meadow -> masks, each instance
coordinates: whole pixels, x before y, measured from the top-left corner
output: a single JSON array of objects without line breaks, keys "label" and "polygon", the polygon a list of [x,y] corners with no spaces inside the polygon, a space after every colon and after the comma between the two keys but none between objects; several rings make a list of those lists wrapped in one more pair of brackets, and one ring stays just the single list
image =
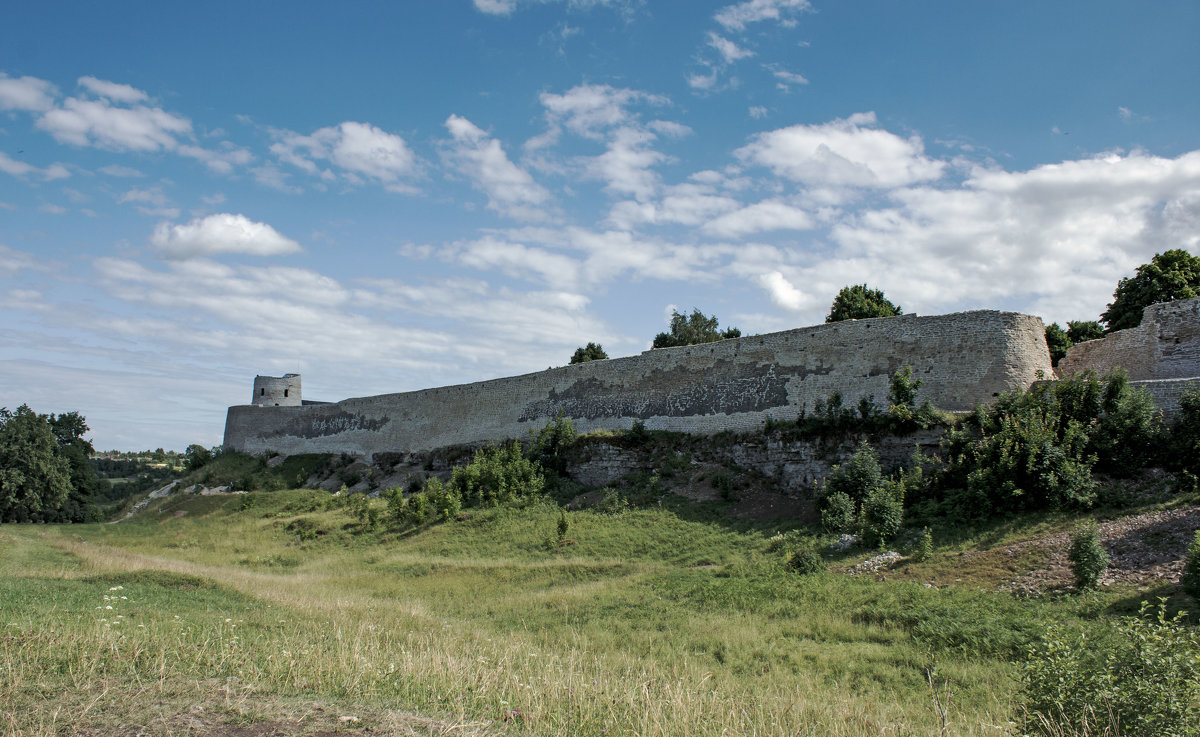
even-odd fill
[{"label": "meadow", "polygon": [[459,519],[404,531],[362,522],[344,509],[330,508],[326,491],[290,490],[219,496],[178,495],[159,499],[125,523],[82,525],[5,525],[0,533],[0,731],[11,737],[75,734],[316,734],[323,730],[362,734],[815,735],[1020,735],[1018,663],[1026,649],[1053,622],[1090,623],[1136,606],[1136,590],[1021,598],[995,590],[998,572],[986,556],[961,556],[1056,524],[1042,517],[938,546],[931,558],[884,580],[836,573],[845,560],[831,560],[832,573],[801,577],[786,567],[775,526],[727,519],[716,503],[673,502],[617,512],[569,511],[566,538],[556,539],[561,507],[545,499],[470,510]]}]

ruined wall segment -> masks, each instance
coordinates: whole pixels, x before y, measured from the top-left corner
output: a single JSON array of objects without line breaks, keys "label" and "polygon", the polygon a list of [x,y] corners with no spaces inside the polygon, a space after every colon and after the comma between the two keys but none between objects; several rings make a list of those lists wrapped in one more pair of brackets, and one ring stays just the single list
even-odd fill
[{"label": "ruined wall segment", "polygon": [[632,357],[589,362],[521,376],[411,392],[350,399],[329,405],[230,407],[227,419],[225,446],[249,453],[345,452],[369,457],[378,452],[416,452],[458,444],[523,438],[562,409],[580,431],[629,428],[633,420],[643,421],[647,428],[706,434],[757,429],[769,418],[790,421],[838,391],[850,407],[866,396],[885,404],[891,375],[907,364],[923,382],[917,401],[928,399],[944,410],[964,411],[989,401],[1002,392],[1025,387],[1052,371],[1040,318],[1008,312],[978,311],[931,317],[905,316],[840,322],[708,344],[648,351]]},{"label": "ruined wall segment", "polygon": [[1105,337],[1073,346],[1059,363],[1058,373],[1064,377],[1090,370],[1103,374],[1117,367],[1124,367],[1132,381],[1200,378],[1200,298],[1150,305],[1144,309],[1142,321],[1138,327],[1114,332]]},{"label": "ruined wall segment", "polygon": [[290,372],[282,377],[275,377],[259,375],[255,377],[251,404],[257,406],[302,406],[301,375]]}]

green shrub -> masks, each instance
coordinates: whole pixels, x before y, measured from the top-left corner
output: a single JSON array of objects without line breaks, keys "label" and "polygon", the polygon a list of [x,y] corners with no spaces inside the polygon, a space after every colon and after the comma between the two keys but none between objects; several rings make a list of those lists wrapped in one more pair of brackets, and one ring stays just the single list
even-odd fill
[{"label": "green shrub", "polygon": [[566,416],[565,411],[560,409],[555,418],[538,431],[530,430],[530,439],[529,458],[539,463],[545,469],[559,475],[564,473],[566,464],[565,453],[574,443],[578,436],[570,417]]},{"label": "green shrub", "polygon": [[913,556],[916,561],[921,562],[928,560],[932,556],[933,550],[933,537],[929,528],[925,527],[917,543]]},{"label": "green shrub", "polygon": [[474,505],[503,503],[517,498],[540,496],[545,488],[545,478],[540,464],[524,456],[521,444],[514,442],[506,446],[491,446],[477,450],[471,463],[454,469],[449,486],[456,490],[465,504]]},{"label": "green shrub", "polygon": [[1200,530],[1197,530],[1188,548],[1183,571],[1181,577],[1181,584],[1185,592],[1200,600]]},{"label": "green shrub", "polygon": [[1200,633],[1182,623],[1182,612],[1167,620],[1162,601],[1155,611],[1145,601],[1137,618],[1123,618],[1096,632],[1053,624],[1039,642],[1030,648],[1023,669],[1022,707],[1028,719],[1027,727],[1043,735],[1083,734],[1083,725],[1095,727],[1093,734],[1117,734],[1127,737],[1194,737],[1200,734]]},{"label": "green shrub", "polygon": [[864,440],[846,463],[834,466],[829,475],[824,481],[822,489],[823,495],[827,497],[841,492],[849,497],[856,505],[860,505],[868,496],[875,489],[882,483],[882,475],[876,451]]},{"label": "green shrub", "polygon": [[423,490],[424,496],[428,499],[431,506],[441,520],[448,521],[457,518],[463,508],[462,498],[460,492],[452,486],[444,485],[437,477],[432,477],[426,483]]},{"label": "green shrub", "polygon": [[881,484],[871,491],[862,505],[861,519],[862,537],[865,543],[870,546],[883,545],[893,538],[903,523],[903,506],[904,486],[903,482],[896,480]]},{"label": "green shrub", "polygon": [[789,569],[802,575],[811,575],[826,571],[826,563],[811,543],[802,543],[795,548],[788,557],[787,564]]},{"label": "green shrub", "polygon": [[1099,538],[1099,532],[1095,522],[1090,520],[1077,526],[1070,536],[1070,547],[1068,555],[1077,589],[1084,590],[1096,588],[1102,575],[1110,563],[1110,559]]},{"label": "green shrub", "polygon": [[837,533],[844,533],[854,529],[856,520],[856,513],[854,501],[844,492],[838,491],[824,497],[822,501],[821,518],[822,527],[828,532]]},{"label": "green shrub", "polygon": [[1179,397],[1180,416],[1173,426],[1171,434],[1171,454],[1174,466],[1194,477],[1200,476],[1200,384],[1193,384]]},{"label": "green shrub", "polygon": [[569,531],[570,524],[565,511],[560,509],[560,515],[556,527],[557,541],[560,546],[564,542]]}]

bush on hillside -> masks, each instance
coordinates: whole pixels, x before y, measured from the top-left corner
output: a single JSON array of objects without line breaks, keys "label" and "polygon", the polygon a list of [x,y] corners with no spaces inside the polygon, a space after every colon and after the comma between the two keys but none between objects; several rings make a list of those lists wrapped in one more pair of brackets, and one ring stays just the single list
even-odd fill
[{"label": "bush on hillside", "polygon": [[903,509],[904,483],[900,480],[890,480],[879,485],[870,492],[862,505],[861,517],[862,539],[868,546],[883,546],[897,534],[903,522]]},{"label": "bush on hillside", "polygon": [[1184,568],[1181,577],[1181,585],[1184,591],[1195,598],[1200,599],[1200,529],[1194,532],[1194,537],[1189,545],[1186,556]]},{"label": "bush on hillside", "polygon": [[1097,526],[1094,521],[1089,520],[1078,525],[1070,536],[1070,545],[1068,556],[1072,570],[1076,589],[1082,591],[1096,588],[1101,577],[1111,562],[1109,555],[1100,540]]},{"label": "bush on hillside", "polygon": [[1181,613],[1168,620],[1163,602],[1154,610],[1144,601],[1138,618],[1122,618],[1089,638],[1082,629],[1055,625],[1029,651],[1023,670],[1023,709],[1027,718],[1027,728],[1044,735],[1086,734],[1085,726],[1093,727],[1092,734],[1119,734],[1125,737],[1194,737],[1200,734],[1200,633],[1184,624]]},{"label": "bush on hillside", "polygon": [[1172,465],[1177,469],[1191,474],[1193,478],[1200,475],[1200,384],[1193,384],[1179,397],[1180,416],[1172,428],[1170,445]]},{"label": "bush on hillside", "polygon": [[823,497],[821,505],[821,525],[827,531],[833,533],[845,533],[855,528],[856,518],[856,508],[854,502],[845,492],[838,491]]},{"label": "bush on hillside", "polygon": [[788,557],[787,565],[790,570],[802,575],[813,575],[826,570],[826,563],[810,541],[798,544]]},{"label": "bush on hillside", "polygon": [[876,450],[867,442],[863,440],[851,457],[843,464],[835,465],[822,484],[822,496],[827,497],[841,493],[850,498],[856,507],[860,505],[874,489],[882,483],[883,477]]},{"label": "bush on hillside", "polygon": [[491,446],[479,449],[469,464],[455,468],[449,485],[459,493],[466,505],[500,504],[517,498],[541,496],[545,486],[545,478],[540,465],[524,455],[521,444],[515,441],[505,446]]},{"label": "bush on hillside", "polygon": [[539,463],[546,470],[562,476],[565,471],[566,461],[565,454],[575,442],[578,436],[571,419],[561,408],[555,418],[539,430],[530,432],[529,458]]}]

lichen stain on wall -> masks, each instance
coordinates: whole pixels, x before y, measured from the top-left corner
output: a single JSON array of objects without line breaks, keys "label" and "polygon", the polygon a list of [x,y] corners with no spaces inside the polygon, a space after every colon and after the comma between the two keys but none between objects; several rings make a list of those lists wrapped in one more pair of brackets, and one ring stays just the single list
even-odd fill
[{"label": "lichen stain on wall", "polygon": [[521,423],[555,416],[560,409],[571,418],[590,419],[620,417],[647,419],[654,417],[678,417],[757,412],[788,405],[788,377],[779,375],[775,365],[760,366],[734,365],[729,361],[717,361],[711,371],[691,371],[680,368],[669,371],[654,371],[648,378],[647,385],[666,387],[661,391],[627,391],[593,377],[576,381],[563,391],[551,389],[547,398],[526,404],[519,417]]}]

